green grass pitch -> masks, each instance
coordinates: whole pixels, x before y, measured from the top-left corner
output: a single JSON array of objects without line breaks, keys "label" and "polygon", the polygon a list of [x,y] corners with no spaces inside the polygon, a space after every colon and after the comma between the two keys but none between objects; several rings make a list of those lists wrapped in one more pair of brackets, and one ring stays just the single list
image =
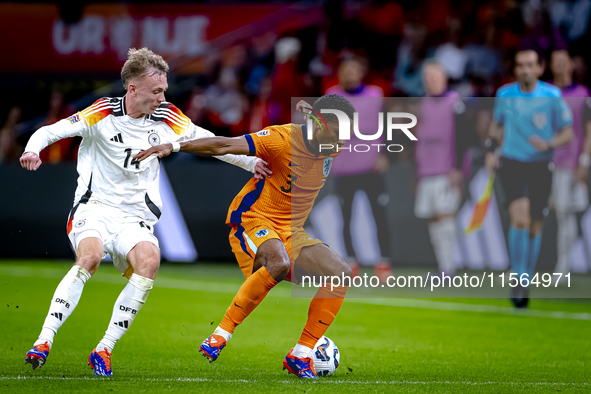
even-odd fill
[{"label": "green grass pitch", "polygon": [[0,392],[47,392],[64,391],[87,392],[161,392],[256,393],[361,392],[534,393],[551,392],[572,393],[591,392],[591,306],[588,300],[553,302],[533,300],[529,311],[515,313],[506,300],[469,300],[347,299],[335,321],[326,334],[335,341],[341,352],[341,364],[334,376],[316,381],[302,381],[282,370],[282,359],[298,339],[306,319],[309,300],[292,298],[289,286],[280,283],[237,330],[217,362],[210,364],[198,352],[199,343],[214,330],[243,279],[238,266],[229,264],[163,265],[147,302],[127,333],[113,351],[113,378],[94,377],[86,359],[102,336],[109,321],[114,302],[126,282],[110,264],[104,264],[86,285],[79,305],[57,335],[46,365],[35,371],[24,365],[24,357],[39,333],[55,288],[72,263],[51,261],[0,261]]}]

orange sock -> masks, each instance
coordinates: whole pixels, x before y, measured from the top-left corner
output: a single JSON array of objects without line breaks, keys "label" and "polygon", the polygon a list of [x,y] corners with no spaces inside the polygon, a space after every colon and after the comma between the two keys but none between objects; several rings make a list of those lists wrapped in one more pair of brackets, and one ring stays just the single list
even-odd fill
[{"label": "orange sock", "polygon": [[334,319],[341,307],[349,287],[335,287],[332,292],[327,288],[321,287],[310,304],[308,314],[308,319],[298,343],[307,347],[313,348],[317,342],[324,334]]},{"label": "orange sock", "polygon": [[226,331],[233,333],[237,325],[241,324],[244,320],[259,304],[273,287],[278,283],[269,273],[265,267],[261,267],[245,281],[234,298],[231,304],[227,310],[223,319],[219,326]]}]

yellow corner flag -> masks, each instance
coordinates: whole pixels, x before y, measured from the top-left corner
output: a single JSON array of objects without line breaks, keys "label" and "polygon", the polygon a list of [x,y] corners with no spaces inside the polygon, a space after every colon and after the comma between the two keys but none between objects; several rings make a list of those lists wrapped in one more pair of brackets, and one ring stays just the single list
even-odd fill
[{"label": "yellow corner flag", "polygon": [[476,204],[474,208],[472,218],[468,227],[465,231],[466,235],[470,233],[475,230],[479,229],[484,221],[488,208],[491,197],[493,186],[495,174],[496,173],[492,172],[489,179],[486,189],[480,200]]}]

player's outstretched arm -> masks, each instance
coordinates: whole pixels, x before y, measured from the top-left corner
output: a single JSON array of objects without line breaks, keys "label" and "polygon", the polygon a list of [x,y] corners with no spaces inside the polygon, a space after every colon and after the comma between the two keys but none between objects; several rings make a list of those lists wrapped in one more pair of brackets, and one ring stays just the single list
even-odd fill
[{"label": "player's outstretched arm", "polygon": [[[142,161],[154,154],[161,158],[169,155],[173,152],[183,152],[203,156],[214,156],[235,155],[239,158],[241,156],[251,154],[250,147],[244,136],[231,138],[223,137],[215,137],[203,138],[177,143],[179,142],[159,145],[140,152],[133,158]],[[269,177],[272,173],[264,160],[255,158],[256,161],[250,171],[254,173],[256,179],[261,179],[265,177]],[[229,163],[244,167],[239,163],[235,163],[230,160]]]},{"label": "player's outstretched arm", "polygon": [[39,152],[49,145],[61,139],[71,137],[78,136],[85,137],[89,135],[89,129],[85,122],[81,121],[80,114],[76,114],[66,119],[63,119],[51,125],[44,126],[38,129],[31,137],[27,143],[24,152],[19,161],[22,167],[30,171],[36,171],[42,163],[39,157]]},{"label": "player's outstretched arm", "polygon": [[225,137],[217,137],[203,138],[182,142],[180,142],[176,149],[173,149],[173,144],[162,144],[148,149],[137,154],[134,158],[140,161],[142,161],[155,153],[159,157],[165,157],[169,155],[174,151],[178,151],[203,156],[214,156],[230,154],[243,155],[248,155],[250,152],[250,147],[245,136],[231,138]]}]

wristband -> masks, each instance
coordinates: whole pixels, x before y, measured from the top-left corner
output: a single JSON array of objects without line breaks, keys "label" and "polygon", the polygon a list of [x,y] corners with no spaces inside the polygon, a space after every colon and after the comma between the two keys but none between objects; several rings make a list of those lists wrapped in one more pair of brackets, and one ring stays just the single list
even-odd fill
[{"label": "wristband", "polygon": [[588,168],[591,166],[591,155],[590,155],[587,153],[583,152],[579,157],[579,164],[581,167]]},{"label": "wristband", "polygon": [[486,150],[487,153],[493,152],[497,149],[498,145],[498,140],[495,138],[488,138],[484,143]]},{"label": "wristband", "polygon": [[181,147],[179,142],[175,142],[177,141],[171,143],[172,145],[172,152],[179,152]]}]

